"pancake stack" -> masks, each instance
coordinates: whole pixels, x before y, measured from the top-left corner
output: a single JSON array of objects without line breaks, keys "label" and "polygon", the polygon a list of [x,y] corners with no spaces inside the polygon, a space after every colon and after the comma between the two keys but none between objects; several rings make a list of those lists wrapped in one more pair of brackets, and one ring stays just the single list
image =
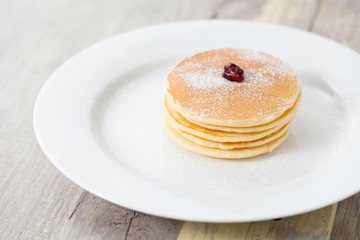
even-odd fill
[{"label": "pancake stack", "polygon": [[[167,77],[167,89],[164,103],[165,109],[165,123],[170,136],[181,146],[193,152],[208,156],[220,158],[247,158],[270,152],[284,142],[288,136],[291,122],[297,110],[301,97],[300,82],[293,69],[285,62],[266,53],[247,49],[232,49],[228,48],[206,51],[181,60],[170,72]],[[241,68],[241,72],[235,78],[229,77],[226,66],[231,65]]]}]

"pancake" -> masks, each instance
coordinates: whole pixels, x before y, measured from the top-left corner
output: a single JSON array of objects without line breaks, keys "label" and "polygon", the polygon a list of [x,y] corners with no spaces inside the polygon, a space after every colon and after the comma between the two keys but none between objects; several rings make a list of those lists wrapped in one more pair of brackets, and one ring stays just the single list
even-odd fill
[{"label": "pancake", "polygon": [[276,139],[270,142],[263,145],[258,146],[249,148],[243,148],[228,150],[207,147],[198,145],[190,141],[185,138],[175,130],[168,124],[166,124],[167,129],[170,136],[174,141],[184,148],[190,151],[203,155],[211,157],[221,158],[228,159],[238,159],[252,157],[266,153],[271,152],[282,143],[285,141],[289,134],[289,131],[286,131],[283,135]]},{"label": "pancake", "polygon": [[169,123],[172,127],[178,131],[183,131],[188,133],[208,140],[220,142],[237,142],[252,141],[260,139],[264,137],[277,131],[287,123],[275,127],[268,130],[257,132],[248,132],[244,133],[228,132],[216,130],[208,129],[194,124],[188,121],[178,113],[167,108],[166,103],[165,104],[165,113]]},{"label": "pancake", "polygon": [[[300,103],[301,99],[301,94],[300,94],[294,105],[289,109],[285,112],[281,116],[270,123],[262,125],[250,127],[240,128],[242,127],[225,127],[205,124],[192,122],[188,119],[185,119],[182,115],[180,120],[186,122],[185,126],[193,126],[194,124],[198,126],[198,127],[202,127],[207,129],[216,130],[227,132],[242,133],[259,132],[271,129],[272,128],[279,126],[283,126],[289,122],[294,116]],[[167,93],[164,102],[166,108],[168,112],[170,108],[171,109],[174,109],[174,104],[171,100],[171,96],[170,98]],[[181,115],[174,110],[171,110],[172,114]]]},{"label": "pancake", "polygon": [[278,138],[283,135],[286,131],[288,131],[291,124],[292,123],[288,123],[277,131],[263,138],[254,141],[238,142],[220,142],[212,141],[202,138],[196,136],[183,131],[178,131],[183,137],[196,144],[203,146],[212,148],[227,149],[246,148],[259,146],[270,142]]},{"label": "pancake", "polygon": [[228,49],[217,49],[198,53],[182,60],[171,70],[166,79],[167,87],[164,103],[166,126],[170,136],[181,146],[193,152],[208,156],[220,158],[247,158],[270,152],[283,143],[288,136],[290,126],[301,100],[301,84],[294,71],[289,65],[281,60],[266,53],[247,49]]},{"label": "pancake", "polygon": [[[247,49],[218,49],[202,52],[181,60],[170,72],[167,77],[167,92],[174,104],[174,109],[191,122],[224,127],[250,127],[262,125],[270,123],[277,119],[293,106],[300,93],[300,83],[293,69],[286,63],[281,60],[266,53]],[[222,75],[224,65],[230,62],[234,63],[239,66],[244,70],[244,81],[239,83],[227,80]]]}]

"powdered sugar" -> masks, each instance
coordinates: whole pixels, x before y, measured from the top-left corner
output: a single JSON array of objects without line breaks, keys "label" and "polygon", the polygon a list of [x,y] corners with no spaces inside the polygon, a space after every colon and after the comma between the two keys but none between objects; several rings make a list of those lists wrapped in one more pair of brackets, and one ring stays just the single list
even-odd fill
[{"label": "powdered sugar", "polygon": [[[173,70],[173,78],[168,78],[170,92],[182,105],[189,113],[208,118],[243,118],[264,116],[264,118],[272,118],[272,114],[289,108],[295,100],[294,96],[299,86],[298,80],[292,68],[286,63],[268,54],[254,50],[244,49],[218,49],[197,54],[180,62]],[[240,66],[244,71],[244,82],[239,82],[230,81],[223,77],[224,65],[230,61]],[[178,86],[171,89],[174,82],[181,82]],[[285,93],[289,90],[290,94]],[[178,88],[187,88],[185,90]]]},{"label": "powdered sugar", "polygon": [[[267,54],[257,51],[245,49],[240,51],[235,49],[228,58],[231,59],[237,58],[242,63],[240,66],[244,71],[245,81],[240,83],[227,80],[222,76],[223,68],[223,64],[219,67],[221,60],[219,55],[208,59],[204,59],[200,62],[196,61],[198,59],[186,61],[186,63],[180,67],[176,69],[178,76],[183,79],[192,87],[198,89],[202,89],[224,87],[229,87],[233,88],[243,84],[251,84],[255,85],[262,84],[271,84],[275,76],[284,76],[295,75],[294,71],[289,65],[282,61]],[[263,66],[259,68],[250,66],[255,62]],[[196,71],[188,71],[188,69],[193,69]]]},{"label": "powdered sugar", "polygon": [[183,79],[184,79],[193,87],[197,89],[216,88],[216,87],[225,86],[231,86],[231,84],[235,84],[235,82],[233,82],[229,81],[222,77],[222,75],[223,69],[219,68],[212,68],[207,71],[203,72],[185,72],[183,75]]}]

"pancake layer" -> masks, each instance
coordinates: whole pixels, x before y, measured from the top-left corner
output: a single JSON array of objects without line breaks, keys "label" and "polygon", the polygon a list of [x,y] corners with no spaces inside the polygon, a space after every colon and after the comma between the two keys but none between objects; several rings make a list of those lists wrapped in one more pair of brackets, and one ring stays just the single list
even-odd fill
[{"label": "pancake layer", "polygon": [[252,157],[262,154],[267,153],[272,151],[282,143],[285,141],[289,134],[289,131],[287,131],[281,136],[277,139],[265,144],[259,146],[246,148],[238,148],[230,150],[227,150],[202,146],[190,141],[185,138],[175,130],[168,124],[166,124],[167,129],[169,134],[173,140],[181,146],[190,151],[203,155],[211,157],[221,158],[228,159],[236,159]]},{"label": "pancake layer", "polygon": [[[277,126],[286,124],[288,122],[293,118],[296,112],[301,100],[301,94],[300,94],[297,99],[293,107],[292,107],[283,113],[280,117],[269,123],[261,125],[249,127],[233,127],[221,126],[205,124],[193,122],[189,119],[185,120],[189,122],[208,129],[218,130],[228,132],[236,132],[241,133],[254,132],[258,132],[268,130]],[[167,94],[166,94],[165,98],[165,102],[166,108],[176,109],[175,104],[172,99],[172,97]],[[186,119],[183,116],[182,119]],[[174,111],[176,112],[176,110],[172,110]]]},{"label": "pancake layer", "polygon": [[169,123],[172,127],[178,131],[182,131],[199,137],[213,141],[224,142],[237,142],[252,141],[260,139],[273,133],[277,131],[282,127],[287,124],[287,122],[281,125],[276,126],[273,128],[267,130],[256,132],[244,132],[246,133],[229,132],[218,130],[209,129],[195,124],[188,121],[180,114],[174,110],[169,109],[165,102],[165,112],[167,116]]},{"label": "pancake layer", "polygon": [[[300,83],[293,69],[286,63],[281,60],[266,53],[247,49],[216,49],[196,54],[180,61],[170,72],[167,77],[167,91],[174,103],[174,109],[191,122],[218,126],[237,127],[249,127],[261,125],[272,122],[293,106],[300,93]],[[224,65],[230,62],[241,67],[244,71],[244,81],[239,83],[225,79],[222,75],[224,71]]]}]

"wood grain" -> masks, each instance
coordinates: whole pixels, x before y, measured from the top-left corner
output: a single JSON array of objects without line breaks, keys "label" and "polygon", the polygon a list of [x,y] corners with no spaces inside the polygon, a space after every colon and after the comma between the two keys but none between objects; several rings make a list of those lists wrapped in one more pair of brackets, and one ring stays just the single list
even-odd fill
[{"label": "wood grain", "polygon": [[340,239],[360,239],[360,217],[359,219],[360,213],[360,194],[358,194],[343,201],[338,204],[338,209],[336,213],[336,217],[334,222],[333,229],[331,236],[331,239],[335,240]]},{"label": "wood grain", "polygon": [[312,31],[319,34],[334,40],[347,46],[353,49],[358,52],[360,52],[360,1],[356,0],[344,0],[340,1],[332,0],[323,0],[317,16],[314,22]]},{"label": "wood grain", "polygon": [[[275,0],[268,1],[264,8],[264,13],[258,20],[275,23],[278,23],[308,30],[332,39],[341,43],[359,52],[360,52],[360,1],[354,0],[337,1],[333,0],[321,0],[291,1],[280,1]],[[360,214],[360,193],[359,193],[339,203],[336,214],[331,239],[360,239],[360,222],[359,218]],[[309,22],[304,21],[304,16],[311,17]],[[310,11],[307,9],[314,9]]]},{"label": "wood grain", "polygon": [[[178,240],[187,239],[329,239],[331,235],[331,231],[335,217],[335,213],[337,204],[323,209],[290,218],[283,219],[281,224],[277,225],[272,221],[250,223],[230,224],[220,224],[194,223],[186,222],[181,231]],[[329,7],[333,9],[337,5],[335,1],[312,0],[300,1],[274,0],[268,0],[264,6],[261,15],[255,20],[260,21],[286,25],[318,33],[336,39],[342,36],[342,43],[349,45],[344,39],[344,35],[351,39],[349,29],[355,29],[348,26],[344,28],[343,26],[350,23],[358,27],[360,21],[356,18],[356,14],[352,14],[346,10],[345,13],[338,10],[330,10]],[[355,239],[360,236],[359,232],[360,227],[357,215],[360,211],[352,211],[352,216],[347,218],[348,212],[342,209],[358,209],[356,205],[359,205],[358,195],[350,199],[345,201],[340,204],[337,220],[334,229],[333,239],[341,239],[341,231],[348,230],[348,239]],[[332,32],[332,25],[328,23],[338,19],[346,19],[346,24],[336,22],[338,32]],[[349,6],[353,6],[353,9],[360,9],[360,6],[354,6],[353,1],[349,1],[340,9],[346,9]],[[339,219],[348,220],[345,224]],[[360,31],[355,31],[358,35]]]},{"label": "wood grain", "polygon": [[77,208],[75,208],[73,213],[68,217],[71,222],[67,232],[63,232],[64,238],[71,239],[143,239],[175,239],[182,226],[182,222],[148,215],[130,210],[108,202],[93,195],[87,192],[84,192],[78,202]]},{"label": "wood grain", "polygon": [[318,9],[320,2],[319,0],[303,0],[305,1],[293,0],[290,1],[286,0],[268,0],[264,6],[262,10],[262,14],[256,18],[257,21],[279,24],[298,28],[306,30],[310,30],[314,20],[315,20],[318,13]]},{"label": "wood grain", "polygon": [[[156,217],[135,212],[107,202],[83,190],[68,180],[54,168],[44,155],[37,144],[32,128],[32,109],[38,92],[50,74],[64,61],[81,50],[103,39],[128,30],[158,23],[181,20],[211,18],[234,18],[263,21],[282,24],[312,31],[331,38],[359,51],[360,47],[359,14],[360,8],[358,0],[337,1],[333,0],[255,0],[236,1],[232,0],[175,0],[171,1],[157,0],[148,1],[144,0],[123,1],[77,0],[32,1],[15,0],[0,2],[0,235],[2,239],[176,239],[183,222]],[[360,235],[359,216],[360,194],[339,203],[332,239],[358,239]],[[290,229],[297,229],[295,220],[285,219],[272,223],[269,233],[283,240],[295,231],[288,231],[290,222],[295,225]],[[248,223],[249,228],[252,232],[258,224]],[[306,226],[307,220],[303,217],[302,223]],[[254,239],[260,234],[253,232]]]},{"label": "wood grain", "polygon": [[183,227],[179,235],[178,240],[186,240],[190,239],[195,240],[201,239],[205,240],[209,239],[213,240],[222,239],[220,240],[251,239],[271,240],[282,239],[290,239],[294,240],[301,239],[311,239],[324,240],[329,238],[333,222],[328,219],[333,219],[336,211],[336,204],[319,210],[304,214],[275,221],[275,220],[247,223],[222,224],[186,222]]},{"label": "wood grain", "polygon": [[[328,0],[324,0],[321,5],[319,12],[313,27],[313,31],[324,36],[339,42],[353,49],[360,53],[360,1],[356,0],[346,0],[342,1]],[[332,232],[331,239],[337,240],[338,239],[360,239],[360,193],[359,193],[339,203]]]},{"label": "wood grain", "polygon": [[[150,216],[144,216],[111,204],[97,198],[98,209],[88,202],[91,195],[68,180],[54,168],[41,151],[35,139],[32,127],[32,112],[35,99],[43,83],[56,68],[71,56],[85,48],[103,39],[127,30],[153,24],[169,21],[210,17],[217,2],[197,1],[147,1],[143,0],[129,1],[92,1],[81,0],[41,1],[14,0],[14,1],[0,1],[0,165],[0,239],[70,239],[89,238],[85,233],[92,232],[97,222],[109,223],[101,227],[100,235],[95,234],[94,239],[111,238],[119,233],[121,238],[127,231],[129,238],[136,239],[152,236],[168,236],[167,232],[172,232],[163,219]],[[108,219],[126,218],[125,211],[138,216],[131,223],[134,227],[127,229],[118,225],[113,234],[114,224]],[[82,219],[88,219],[88,224],[84,225]],[[149,233],[140,229],[151,229]],[[106,211],[113,208],[119,211]],[[83,206],[90,208],[83,211]],[[162,230],[159,226],[165,226]]]}]

